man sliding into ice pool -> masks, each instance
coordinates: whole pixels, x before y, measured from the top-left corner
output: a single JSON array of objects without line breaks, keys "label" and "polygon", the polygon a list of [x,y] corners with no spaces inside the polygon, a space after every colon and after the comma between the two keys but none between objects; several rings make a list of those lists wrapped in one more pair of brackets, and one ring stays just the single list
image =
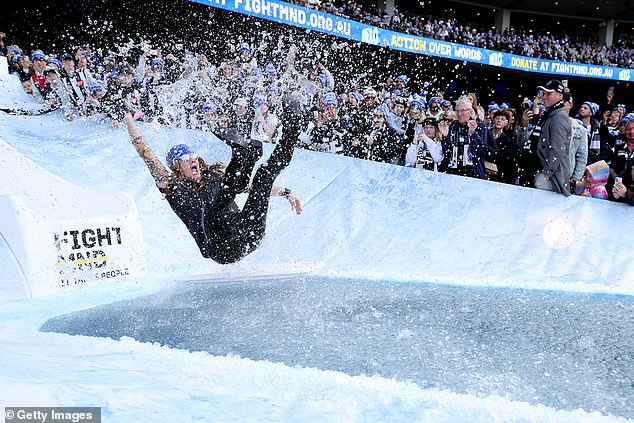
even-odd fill
[{"label": "man sliding into ice pool", "polygon": [[[292,158],[295,143],[298,139],[302,117],[301,109],[296,101],[286,98],[284,117],[284,133],[266,162],[258,167],[252,181],[250,181],[255,164],[262,155],[262,143],[244,139],[234,128],[221,132],[217,135],[231,146],[232,156],[227,166],[221,163],[208,164],[189,147],[183,144],[176,145],[170,149],[166,157],[168,171],[148,145],[130,112],[125,115],[125,120],[132,144],[147,166],[158,188],[164,195],[173,210],[186,226],[196,242],[203,256],[222,264],[237,262],[257,248],[265,233],[269,200],[271,196],[286,197],[295,213],[300,214],[302,210],[301,202],[290,189],[273,186],[274,182],[283,169],[289,165]],[[241,211],[235,201],[236,194],[248,192],[248,196]]]}]

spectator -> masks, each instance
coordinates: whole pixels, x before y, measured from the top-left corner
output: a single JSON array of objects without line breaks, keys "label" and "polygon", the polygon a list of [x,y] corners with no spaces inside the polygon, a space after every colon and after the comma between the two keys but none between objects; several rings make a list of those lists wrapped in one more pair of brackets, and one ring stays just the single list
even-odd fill
[{"label": "spectator", "polygon": [[52,68],[46,68],[43,73],[45,80],[44,88],[40,92],[43,96],[43,102],[47,105],[54,109],[61,107],[64,103],[68,104],[68,101],[64,102],[62,98],[66,93],[60,91],[60,79],[58,73]]},{"label": "spectator", "polygon": [[77,113],[83,113],[85,100],[88,94],[88,87],[92,84],[92,80],[83,80],[81,75],[75,72],[75,60],[72,55],[67,53],[62,56],[62,68],[60,72],[60,82],[65,91],[70,102],[70,104],[74,110],[71,113],[70,108],[67,107],[67,118],[72,121],[75,118]]},{"label": "spectator", "polygon": [[207,102],[201,109],[202,119],[198,128],[206,132],[217,133],[219,128],[219,114],[217,108],[215,104],[211,102]]},{"label": "spectator", "polygon": [[517,177],[517,162],[518,148],[516,143],[509,136],[506,131],[509,126],[511,115],[509,109],[499,109],[493,113],[493,125],[491,133],[495,142],[499,149],[496,159],[497,171],[496,180],[508,184],[515,184]]},{"label": "spectator", "polygon": [[76,67],[76,71],[79,75],[81,80],[85,81],[91,86],[94,80],[93,74],[89,68],[88,60],[85,54],[76,55],[77,66]]},{"label": "spectator", "polygon": [[395,77],[395,87],[399,92],[401,97],[408,99],[412,96],[409,86],[409,76],[402,74]]},{"label": "spectator", "polygon": [[582,196],[606,200],[608,199],[608,193],[605,186],[608,180],[610,172],[609,166],[605,161],[601,160],[586,167],[581,181],[576,184],[576,194]]},{"label": "spectator", "polygon": [[626,115],[626,110],[623,104],[619,104],[610,110],[606,110],[604,113],[603,119],[601,123],[601,139],[606,141],[609,150],[613,152],[617,148],[623,145],[625,141],[624,130],[624,119]]},{"label": "spectator", "polygon": [[33,70],[31,74],[32,86],[38,89],[40,94],[42,94],[43,98],[43,91],[45,87],[45,78],[44,71],[47,66],[47,57],[42,51],[38,49],[31,55],[31,59],[33,64]]},{"label": "spectator", "polygon": [[430,99],[428,103],[427,116],[435,119],[440,122],[443,118],[444,114],[441,106],[442,98],[435,96]]},{"label": "spectator", "polygon": [[29,89],[32,89],[31,76],[35,71],[34,65],[27,58],[20,54],[14,54],[11,59],[12,69],[12,73],[17,73],[19,78],[21,82],[28,81],[29,83],[28,85]]},{"label": "spectator", "polygon": [[5,56],[6,58],[8,54],[7,45],[7,34],[3,32],[0,32],[0,56]]},{"label": "spectator", "polygon": [[530,151],[536,158],[539,163],[540,167],[535,173],[534,184],[536,188],[553,191],[567,196],[571,195],[569,183],[569,146],[571,135],[571,125],[563,104],[563,97],[564,87],[560,80],[551,80],[546,84],[537,88],[543,92],[542,99],[546,111],[529,133],[527,126],[532,117],[532,113],[529,109],[524,112],[523,119],[523,127],[518,133],[518,142],[520,146],[529,145]]},{"label": "spectator", "polygon": [[440,170],[453,174],[484,179],[488,179],[485,164],[487,149],[487,130],[481,122],[477,121],[471,100],[464,96],[457,100],[455,108],[457,119],[449,125],[446,121],[440,121],[439,130],[442,136],[442,144],[444,157]]},{"label": "spectator", "polygon": [[365,137],[365,144],[367,151],[367,157],[371,160],[387,163],[396,164],[404,157],[407,147],[403,137],[399,136],[397,132],[387,124],[386,120],[389,110],[385,103],[374,109],[371,129]]},{"label": "spectator", "polygon": [[443,159],[443,154],[440,134],[438,131],[438,122],[432,118],[427,118],[420,124],[416,124],[415,132],[413,140],[408,148],[405,161],[407,166],[436,171],[438,170],[438,165]]},{"label": "spectator", "polygon": [[252,101],[255,108],[255,116],[252,125],[250,139],[262,142],[272,142],[274,143],[280,140],[282,132],[281,126],[281,122],[274,112],[270,112],[267,98],[257,93]]},{"label": "spectator", "polygon": [[629,172],[624,172],[623,176],[621,181],[617,180],[613,187],[612,191],[614,199],[621,202],[634,206],[634,164],[631,165]]},{"label": "spectator", "polygon": [[369,147],[366,142],[366,136],[373,130],[373,123],[374,111],[378,105],[377,94],[376,90],[371,87],[367,87],[363,92],[363,100],[360,104],[358,109],[351,114],[351,121],[352,129],[349,133],[348,140],[344,148],[345,154],[358,158],[369,158]]},{"label": "spectator", "polygon": [[308,146],[312,150],[338,154],[343,153],[344,143],[344,139],[346,132],[341,126],[341,121],[338,116],[339,109],[335,92],[329,92],[324,95],[320,111],[315,111],[315,120],[314,127],[310,133],[310,142]]},{"label": "spectator", "polygon": [[404,136],[406,140],[406,143],[413,144],[415,136],[423,131],[423,121],[425,120],[424,109],[424,101],[423,96],[415,95],[409,105],[407,114],[404,119]]},{"label": "spectator", "polygon": [[634,165],[634,119],[628,119],[625,124],[625,144],[619,148],[616,149],[611,164],[611,169],[610,173],[612,178],[620,177],[623,178],[626,171]]},{"label": "spectator", "polygon": [[[571,127],[571,138],[569,150],[569,158],[570,184],[571,192],[576,192],[575,186],[579,182],[581,182],[588,159],[587,130],[580,123],[577,119],[570,117]],[[573,98],[570,92],[564,92],[563,97],[563,101],[564,107],[568,116],[573,106]]]},{"label": "spectator", "polygon": [[85,114],[89,116],[100,113],[104,113],[112,118],[116,109],[114,104],[109,100],[106,81],[94,80],[93,85],[88,88],[90,93],[87,97],[85,103]]},{"label": "spectator", "polygon": [[404,121],[405,117],[404,115],[407,105],[407,100],[401,96],[397,96],[392,105],[389,109],[387,120],[388,125],[394,129],[400,136],[403,136],[405,131],[404,125]]},{"label": "spectator", "polygon": [[250,137],[251,130],[255,115],[253,108],[249,108],[247,100],[241,97],[234,100],[232,107],[232,111],[229,115],[230,121],[230,126],[236,128],[237,132],[241,134],[245,139]]},{"label": "spectator", "polygon": [[595,102],[585,101],[580,107],[578,114],[582,125],[586,128],[588,141],[588,163],[594,163],[599,160],[608,159],[609,152],[607,143],[601,139],[600,132],[600,124],[594,116],[599,111],[599,107]]},{"label": "spectator", "polygon": [[445,113],[444,114],[442,121],[446,122],[449,124],[450,124],[457,119],[456,111],[452,110]]}]

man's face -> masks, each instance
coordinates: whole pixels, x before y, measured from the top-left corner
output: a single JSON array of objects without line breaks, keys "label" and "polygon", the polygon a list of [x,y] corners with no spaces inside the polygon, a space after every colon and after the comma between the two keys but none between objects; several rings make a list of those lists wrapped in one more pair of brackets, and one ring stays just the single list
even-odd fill
[{"label": "man's face", "polygon": [[213,111],[209,111],[204,113],[204,120],[208,123],[212,123],[216,121],[217,119],[217,114]]},{"label": "man's face", "polygon": [[50,84],[54,86],[58,83],[59,79],[57,73],[55,72],[49,72],[46,74],[45,81],[45,82]]},{"label": "man's face", "polygon": [[338,110],[336,106],[329,104],[324,107],[324,116],[329,120],[333,120],[337,118]]},{"label": "man's face", "polygon": [[37,70],[41,72],[42,71],[45,69],[47,64],[45,59],[41,58],[36,58],[33,62]]},{"label": "man's face", "polygon": [[582,117],[587,117],[592,116],[592,112],[590,108],[587,104],[583,104],[580,108],[579,111],[579,115]]},{"label": "man's face", "polygon": [[74,71],[75,67],[75,63],[74,60],[70,59],[66,59],[62,61],[62,67],[66,72],[70,72]]},{"label": "man's face", "polygon": [[473,108],[469,106],[464,103],[461,103],[457,105],[455,110],[457,117],[458,122],[462,125],[466,124],[467,120],[468,121],[472,114]]},{"label": "man's face", "polygon": [[549,92],[545,91],[542,95],[542,99],[543,103],[546,108],[549,108],[558,102],[563,98],[563,94],[555,91],[551,92]]},{"label": "man's face", "polygon": [[364,96],[364,100],[367,105],[370,106],[374,105],[376,102],[376,94],[365,94]]},{"label": "man's face", "polygon": [[384,122],[385,118],[382,112],[377,112],[373,114],[373,125],[376,129],[377,128],[381,127]]},{"label": "man's face", "polygon": [[186,155],[177,160],[178,165],[178,169],[181,174],[187,179],[197,181],[201,180],[200,167],[197,154],[193,153]]},{"label": "man's face", "polygon": [[246,107],[242,105],[235,105],[235,108],[234,108],[236,116],[242,116],[246,115],[247,111],[247,107]]},{"label": "man's face", "polygon": [[122,81],[122,84],[128,87],[133,85],[134,79],[134,74],[126,71],[126,72],[123,73],[121,83]]},{"label": "man's face", "polygon": [[31,94],[33,93],[33,89],[30,78],[29,80],[22,81],[22,85],[26,93]]}]

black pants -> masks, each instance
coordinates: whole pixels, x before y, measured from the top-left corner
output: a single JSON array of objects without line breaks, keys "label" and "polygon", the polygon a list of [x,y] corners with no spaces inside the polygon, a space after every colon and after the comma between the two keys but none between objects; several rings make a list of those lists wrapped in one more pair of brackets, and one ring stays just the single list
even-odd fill
[{"label": "black pants", "polygon": [[297,125],[290,126],[266,162],[258,167],[253,179],[250,192],[242,210],[238,211],[233,206],[236,195],[245,191],[254,167],[261,154],[257,151],[258,147],[252,145],[245,147],[236,144],[232,145],[232,156],[221,183],[207,194],[203,201],[203,223],[206,245],[210,258],[221,264],[236,262],[256,249],[265,234],[266,222],[271,190],[277,177],[290,163],[299,131]]}]

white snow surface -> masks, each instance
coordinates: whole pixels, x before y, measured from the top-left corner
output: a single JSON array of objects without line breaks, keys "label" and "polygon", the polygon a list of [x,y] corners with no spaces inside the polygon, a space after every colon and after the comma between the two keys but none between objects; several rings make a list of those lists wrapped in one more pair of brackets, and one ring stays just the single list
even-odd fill
[{"label": "white snow surface", "polygon": [[[297,273],[399,281],[632,294],[634,269],[629,251],[631,240],[621,234],[617,222],[629,221],[632,211],[627,206],[578,197],[567,198],[547,192],[298,150],[291,165],[279,176],[278,185],[291,187],[304,202],[304,213],[298,217],[281,198],[272,198],[266,237],[258,250],[237,264],[222,266],[202,258],[187,231],[158,192],[146,168],[129,143],[126,131],[96,117],[69,122],[56,112],[37,117],[0,115],[1,138],[44,169],[78,186],[97,191],[122,191],[131,194],[137,203],[147,249],[148,275],[146,279],[87,286],[75,290],[32,299],[1,298],[0,308],[0,406],[101,406],[103,422],[203,421],[234,422],[620,422],[628,419],[580,410],[562,410],[515,401],[495,395],[483,396],[461,394],[446,390],[426,389],[405,381],[287,366],[283,364],[174,349],[125,337],[119,340],[39,332],[40,325],[53,316],[174,288],[188,280]],[[227,161],[230,149],[209,134],[148,124],[141,126],[160,158],[174,143],[187,142],[208,159]],[[9,77],[1,85],[1,107],[34,107],[32,102]],[[0,240],[0,284],[21,283],[7,247]],[[18,191],[29,191],[28,174]],[[16,187],[3,187],[0,178],[0,193]],[[266,145],[265,158],[272,149]]]}]

